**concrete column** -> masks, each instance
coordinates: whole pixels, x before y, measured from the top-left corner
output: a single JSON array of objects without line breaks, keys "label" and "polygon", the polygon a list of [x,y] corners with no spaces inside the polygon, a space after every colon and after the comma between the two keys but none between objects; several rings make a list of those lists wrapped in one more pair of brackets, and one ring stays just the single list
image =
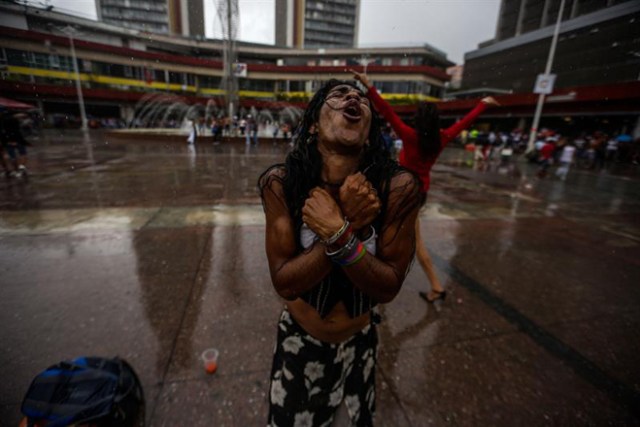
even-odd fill
[{"label": "concrete column", "polygon": [[572,19],[576,17],[578,13],[579,9],[579,0],[573,0],[573,2],[570,15],[570,19]]},{"label": "concrete column", "polygon": [[547,18],[549,6],[549,0],[545,0],[542,13],[540,28],[543,28],[547,26],[548,20]]},{"label": "concrete column", "polygon": [[521,34],[524,17],[525,9],[527,0],[521,0],[520,5],[517,22],[515,36],[517,36]]},{"label": "concrete column", "polygon": [[356,0],[355,13],[354,37],[353,42],[353,47],[357,47],[358,45],[358,36],[360,21],[360,12],[361,8],[360,4],[360,0]]},{"label": "concrete column", "polygon": [[498,15],[498,19],[496,24],[495,37],[496,40],[502,40],[503,38],[501,32],[500,34],[500,29],[502,24],[503,18],[503,14],[505,5],[505,1],[503,0],[500,5],[500,9]]}]

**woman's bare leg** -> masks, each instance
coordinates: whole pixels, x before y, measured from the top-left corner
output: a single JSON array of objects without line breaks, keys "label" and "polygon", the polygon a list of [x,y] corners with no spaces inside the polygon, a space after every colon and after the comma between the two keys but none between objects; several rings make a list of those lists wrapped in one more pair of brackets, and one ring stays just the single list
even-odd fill
[{"label": "woman's bare leg", "polygon": [[415,231],[416,235],[416,255],[420,264],[426,275],[431,285],[431,290],[428,295],[428,300],[433,300],[437,298],[439,293],[443,292],[444,290],[438,278],[432,263],[430,256],[421,236],[420,227],[420,219],[418,215],[416,219]]}]

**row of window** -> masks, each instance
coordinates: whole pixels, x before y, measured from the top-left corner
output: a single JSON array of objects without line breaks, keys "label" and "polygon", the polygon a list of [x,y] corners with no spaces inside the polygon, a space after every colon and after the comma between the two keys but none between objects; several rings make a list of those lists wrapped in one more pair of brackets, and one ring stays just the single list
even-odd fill
[{"label": "row of window", "polygon": [[132,10],[120,9],[116,8],[110,9],[112,8],[103,10],[103,19],[124,19],[144,21],[151,21],[159,23],[163,23],[167,22],[167,17],[166,13],[145,11]]},{"label": "row of window", "polygon": [[440,98],[443,93],[443,88],[423,82],[410,81],[394,82],[380,82],[374,81],[373,84],[381,93],[408,94],[420,94]]},{"label": "row of window", "polygon": [[338,33],[347,35],[353,37],[354,29],[349,27],[341,27],[333,24],[329,24],[324,22],[312,21],[307,20],[305,23],[305,27],[308,32],[308,30],[325,31],[331,33]]},{"label": "row of window", "polygon": [[166,3],[157,4],[146,2],[142,2],[133,7],[129,6],[125,6],[122,4],[109,4],[105,5],[104,3],[100,6],[103,14],[108,11],[116,11],[136,9],[141,10],[162,12],[166,14],[167,12],[167,7]]},{"label": "row of window", "polygon": [[353,46],[353,36],[346,36],[338,34],[330,34],[322,32],[314,31],[305,31],[305,46],[307,45],[307,41],[314,42],[340,43],[341,45],[348,46]]},{"label": "row of window", "polygon": [[133,22],[121,20],[107,19],[102,20],[106,23],[115,25],[131,29],[147,31],[153,32],[166,33],[168,32],[168,24],[161,24],[145,23]]},{"label": "row of window", "polygon": [[165,11],[167,7],[167,2],[164,0],[149,1],[141,0],[101,0],[100,5],[101,7],[110,6],[122,7],[133,8],[140,8],[153,10],[157,10],[160,8]]},{"label": "row of window", "polygon": [[[216,76],[205,76],[166,70],[79,59],[78,68],[81,73],[97,76],[102,76],[120,78],[146,82],[148,85],[140,86],[139,90],[147,90],[152,83],[178,84],[184,87],[189,86],[193,87],[217,89],[222,87],[221,78]],[[0,57],[5,59],[8,66],[17,66],[45,70],[74,72],[73,63],[70,57],[53,53],[49,54],[37,52],[21,51],[7,48],[3,48]],[[282,82],[277,82],[270,80],[244,79],[239,80],[239,90],[267,92],[280,91],[290,91],[294,92],[305,91],[306,80]],[[415,93],[437,97],[441,96],[441,88],[422,82],[404,81],[406,82],[380,82],[375,85],[383,92],[405,94]],[[354,61],[338,60],[309,60],[306,65],[337,66],[355,65]],[[399,61],[401,65],[411,65],[411,61],[416,58],[398,58],[393,61]],[[381,61],[383,65],[393,65],[391,58],[386,58]],[[89,87],[94,87],[97,83],[93,81],[82,83]],[[44,79],[51,83],[50,78],[38,77],[35,79]],[[60,79],[52,79],[59,84]],[[27,79],[31,76],[21,76]]]},{"label": "row of window", "polygon": [[333,23],[346,25],[352,27],[355,21],[355,17],[332,13],[324,12],[312,11],[308,11],[305,13],[305,17],[308,21],[309,19],[318,20],[331,22]]},{"label": "row of window", "polygon": [[350,15],[355,16],[355,5],[344,5],[333,3],[318,1],[310,1],[306,3],[306,11],[313,10],[335,12],[341,14],[346,14]]},{"label": "row of window", "polygon": [[[9,65],[23,66],[44,69],[49,69],[67,71],[73,71],[72,58],[62,55],[21,51],[7,48],[4,55]],[[79,69],[84,72],[120,77],[147,79],[151,78],[157,81],[165,81],[164,71],[155,69],[144,69],[140,67],[128,66],[95,61],[79,60]],[[408,57],[389,57],[377,58],[368,65],[397,66],[408,66],[423,65],[423,57],[406,56]],[[358,65],[358,61],[354,60],[313,59],[303,62],[309,66],[339,66],[344,65],[353,66]],[[344,38],[331,41],[349,43],[350,39]],[[169,79],[173,83],[173,76]]]}]

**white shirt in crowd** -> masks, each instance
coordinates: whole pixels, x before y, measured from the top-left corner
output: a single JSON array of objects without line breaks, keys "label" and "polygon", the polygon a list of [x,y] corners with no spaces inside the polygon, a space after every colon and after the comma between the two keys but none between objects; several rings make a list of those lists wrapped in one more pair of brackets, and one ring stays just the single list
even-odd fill
[{"label": "white shirt in crowd", "polygon": [[563,163],[571,163],[576,149],[574,146],[570,145],[566,145],[563,150],[561,155],[560,162]]}]

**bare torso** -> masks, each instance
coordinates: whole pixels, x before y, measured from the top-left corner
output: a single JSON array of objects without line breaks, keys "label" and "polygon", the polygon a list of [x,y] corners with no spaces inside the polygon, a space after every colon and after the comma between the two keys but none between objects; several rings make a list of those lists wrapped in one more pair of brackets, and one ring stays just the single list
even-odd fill
[{"label": "bare torso", "polygon": [[355,318],[350,318],[345,306],[342,302],[338,303],[324,319],[320,317],[318,311],[301,299],[299,298],[292,301],[287,301],[286,305],[290,313],[305,331],[315,338],[327,343],[339,343],[345,341],[365,327],[370,321],[370,316],[369,312],[363,314]]}]

